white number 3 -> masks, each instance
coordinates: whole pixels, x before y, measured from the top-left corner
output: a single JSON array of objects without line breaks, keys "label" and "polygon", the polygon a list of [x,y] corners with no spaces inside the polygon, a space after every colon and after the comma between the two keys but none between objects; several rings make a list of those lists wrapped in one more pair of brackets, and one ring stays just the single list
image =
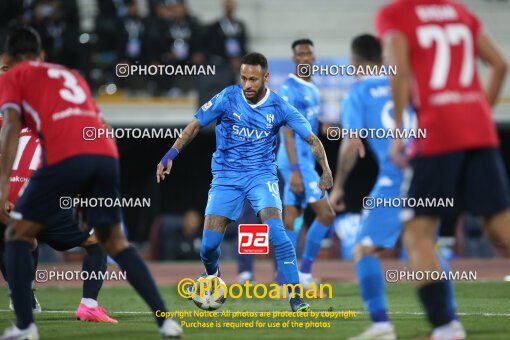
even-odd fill
[{"label": "white number 3", "polygon": [[67,101],[71,102],[75,104],[83,104],[87,98],[84,90],[78,85],[76,77],[70,72],[64,69],[48,69],[48,76],[53,79],[63,78],[64,82],[63,84],[64,88],[60,89],[59,93],[62,98]]}]

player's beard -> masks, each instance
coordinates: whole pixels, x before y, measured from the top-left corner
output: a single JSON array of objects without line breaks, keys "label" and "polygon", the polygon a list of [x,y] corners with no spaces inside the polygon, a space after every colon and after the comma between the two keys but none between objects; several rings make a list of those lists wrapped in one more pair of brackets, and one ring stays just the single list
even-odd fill
[{"label": "player's beard", "polygon": [[253,97],[249,98],[247,96],[245,92],[244,94],[246,99],[253,104],[255,104],[257,103],[264,97],[266,88],[264,84],[255,94]]}]

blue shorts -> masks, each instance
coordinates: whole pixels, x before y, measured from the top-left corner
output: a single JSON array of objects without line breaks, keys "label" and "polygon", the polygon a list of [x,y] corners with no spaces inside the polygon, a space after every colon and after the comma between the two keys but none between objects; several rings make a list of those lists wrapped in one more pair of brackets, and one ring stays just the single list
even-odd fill
[{"label": "blue shorts", "polygon": [[[378,206],[372,209],[367,209],[363,210],[361,220],[361,225],[358,233],[356,237],[356,243],[368,246],[373,246],[379,248],[393,248],[399,238],[402,228],[402,223],[400,219],[401,208]],[[375,186],[372,190],[369,196],[373,197],[396,198],[400,197],[400,185],[394,185],[390,186]]]},{"label": "blue shorts", "polygon": [[263,208],[276,208],[282,211],[282,204],[279,192],[278,179],[276,171],[262,171],[257,173],[251,172],[242,173],[230,171],[219,171],[214,174],[208,196],[208,200],[205,215],[213,215],[224,216],[231,220],[237,220],[241,213],[245,199],[249,201],[254,211],[257,215]]},{"label": "blue shorts", "polygon": [[[321,200],[322,191],[319,187],[320,176],[315,169],[300,169],[304,190],[302,194],[298,196],[291,190],[290,181],[291,170],[287,168],[279,168],[279,170],[284,182],[284,186],[283,201],[285,206],[296,206],[303,209],[307,207],[308,204]],[[325,195],[322,199],[328,199],[327,191]]]},{"label": "blue shorts", "polygon": [[[79,197],[84,198],[101,198],[114,200],[120,198],[120,174],[118,160],[112,157],[96,155],[79,155],[64,160],[55,164],[43,167],[36,171],[18,200],[11,214],[12,219],[18,219],[29,220],[47,226],[54,224],[62,210],[70,209],[68,205],[70,199]],[[88,225],[100,228],[114,225],[121,222],[121,208],[115,205],[99,206],[84,208],[84,212]]]}]

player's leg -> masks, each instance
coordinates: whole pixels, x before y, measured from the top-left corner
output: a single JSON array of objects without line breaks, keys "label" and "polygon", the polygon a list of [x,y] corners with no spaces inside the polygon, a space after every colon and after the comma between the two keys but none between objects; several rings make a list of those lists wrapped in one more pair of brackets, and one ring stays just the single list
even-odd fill
[{"label": "player's leg", "polygon": [[106,310],[97,304],[97,297],[103,283],[103,278],[106,271],[107,263],[107,257],[105,252],[101,248],[95,235],[91,233],[89,229],[82,231],[76,218],[74,209],[62,209],[55,215],[44,229],[38,236],[38,240],[47,244],[52,248],[59,251],[65,251],[77,247],[83,247],[86,253],[83,260],[82,271],[87,273],[87,279],[83,281],[83,292],[81,302],[78,307],[76,314],[78,320],[98,322],[117,323],[117,321],[111,318],[106,314]]},{"label": "player's leg", "polygon": [[38,223],[26,220],[14,220],[9,223],[6,233],[5,253],[4,258],[9,286],[11,290],[11,297],[16,316],[16,328],[8,329],[4,335],[11,333],[30,335],[38,334],[34,321],[32,307],[32,282],[34,275],[34,263],[32,254],[33,240],[42,227],[42,225]]},{"label": "player's leg", "polygon": [[[285,231],[288,237],[293,245],[297,256],[297,251],[298,231],[295,225],[297,220],[302,215],[302,210],[300,207],[292,205],[284,205],[284,221]],[[276,272],[276,283],[281,286],[285,283],[285,279],[283,274],[278,268],[277,262],[274,253],[273,258],[275,264]],[[290,192],[285,192],[286,197],[291,196]]]},{"label": "player's leg", "polygon": [[302,292],[299,286],[295,286],[299,281],[296,253],[292,243],[285,231],[282,218],[282,204],[279,192],[278,179],[276,174],[268,173],[264,174],[257,174],[257,177],[252,179],[250,183],[246,188],[246,196],[253,208],[256,212],[261,222],[269,226],[269,239],[274,249],[278,269],[282,272],[284,279],[290,294],[290,303],[293,311],[310,311],[310,306],[302,300]]},{"label": "player's leg", "polygon": [[386,292],[386,285],[384,280],[384,276],[379,257],[380,248],[359,243],[355,247],[353,251],[356,273],[359,285],[360,295],[369,314],[372,324],[358,336],[349,339],[359,339],[396,339],[395,330],[389,319],[387,311]]},{"label": "player's leg", "polygon": [[333,221],[335,214],[327,198],[325,198],[310,204],[310,206],[315,213],[316,217],[310,227],[307,233],[303,257],[300,268],[300,281],[304,284],[315,284],[311,273],[313,264],[320,249],[321,243],[324,238],[327,234]]},{"label": "player's leg", "polygon": [[99,292],[103,284],[103,278],[107,268],[107,255],[102,249],[97,239],[93,233],[85,241],[81,243],[81,247],[85,250],[86,253],[83,260],[82,271],[89,273],[87,280],[84,280],[83,284],[82,297],[80,304],[76,312],[76,319],[78,320],[109,323],[118,323],[118,321],[108,316],[106,310],[98,304],[98,298]]},{"label": "player's leg", "polygon": [[245,195],[242,189],[238,185],[241,180],[234,177],[225,177],[219,178],[214,178],[208,194],[208,200],[205,212],[205,220],[200,255],[205,268],[205,274],[210,275],[219,275],[219,258],[221,253],[220,246],[227,226],[230,222],[238,219],[242,211],[243,205],[245,201]]},{"label": "player's leg", "polygon": [[[120,223],[114,225],[103,227],[95,227],[95,233],[101,245],[107,253],[119,264],[120,268],[124,271],[129,282],[150,308],[154,315],[156,315],[156,311],[166,312],[168,310],[157,288],[154,280],[148,268],[145,263],[139,255],[135,248],[130,245],[124,234]],[[159,318],[155,316],[156,322],[160,328],[164,326],[165,318]],[[175,332],[175,336],[179,336],[182,332],[179,327]]]},{"label": "player's leg", "polygon": [[[247,281],[254,281],[253,269],[253,265],[255,257],[254,254],[239,254],[238,261],[238,283],[243,284]],[[245,201],[242,212],[239,218],[236,222],[236,225],[243,224],[254,224],[258,223],[258,219],[250,205],[249,202]]]},{"label": "player's leg", "polygon": [[[453,152],[437,156],[417,157],[412,160],[412,172],[407,171],[406,176],[410,181],[408,196],[416,199],[433,198],[445,200],[456,197],[459,189],[460,178],[465,162],[466,152]],[[403,218],[408,221],[404,224],[403,238],[407,251],[410,271],[438,271],[442,270],[435,251],[435,240],[438,217],[449,214],[453,214],[455,210],[453,207],[416,207],[412,209],[404,209],[402,213]],[[418,294],[429,320],[433,327],[433,337],[439,334],[449,334],[462,337],[464,331],[457,333],[453,323],[461,325],[455,319],[455,314],[449,303],[449,282],[444,280],[423,280],[416,283]]]},{"label": "player's leg", "polygon": [[220,247],[227,225],[231,221],[228,217],[210,214],[206,215],[203,234],[202,243],[200,254],[202,262],[205,268],[205,273],[208,275],[219,275],[219,260],[221,253]]},{"label": "player's leg", "polygon": [[[37,239],[33,239],[32,244],[32,249],[31,253],[32,255],[34,266],[34,275],[32,278],[32,304],[33,312],[36,313],[41,312],[42,308],[37,299],[35,293],[34,283],[35,275],[35,271],[37,270],[39,255],[39,251]],[[2,224],[0,227],[0,270],[6,282],[8,282],[6,269],[3,257],[5,249],[5,241],[4,239],[6,227]],[[10,297],[11,293],[9,285],[7,286],[9,298],[9,309],[14,312],[14,306]]]},{"label": "player's leg", "polygon": [[[377,207],[371,210],[363,211],[360,228],[356,236],[356,244],[353,252],[355,265],[355,269],[359,285],[360,295],[372,322],[371,326],[354,339],[396,339],[394,328],[389,319],[387,309],[385,276],[382,269],[379,256],[382,249],[390,249],[394,247],[400,235],[402,227],[399,217],[401,210],[397,208],[387,207]],[[375,187],[369,195],[376,197],[399,197],[399,187]]]},{"label": "player's leg", "polygon": [[[87,224],[94,227],[96,237],[105,251],[118,263],[120,268],[124,271],[129,282],[150,308],[159,327],[160,334],[165,337],[179,337],[182,333],[182,329],[176,321],[170,318],[166,319],[156,316],[156,311],[166,312],[168,310],[157,288],[154,280],[148,268],[134,247],[131,246],[122,230],[121,221],[121,209],[117,207],[99,207],[87,208]],[[87,197],[87,192],[89,197],[103,197],[117,199],[120,195],[120,174],[118,160],[111,157],[95,156],[79,156],[71,159],[66,169],[71,174],[81,173],[83,183],[90,183],[88,190],[81,189],[77,194],[82,194],[82,197]]]},{"label": "player's leg", "polygon": [[509,184],[501,155],[498,149],[492,148],[474,150],[469,154],[463,185],[465,191],[467,210],[477,216],[483,216],[481,220],[487,235],[494,244],[503,250],[504,254],[510,258],[510,193]]}]

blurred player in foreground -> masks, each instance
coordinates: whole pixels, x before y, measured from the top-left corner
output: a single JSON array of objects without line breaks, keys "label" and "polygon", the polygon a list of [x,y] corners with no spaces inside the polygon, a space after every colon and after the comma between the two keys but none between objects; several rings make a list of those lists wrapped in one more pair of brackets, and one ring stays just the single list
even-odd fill
[{"label": "blurred player in foreground", "polygon": [[[310,125],[304,116],[280,97],[265,86],[269,78],[266,58],[260,53],[252,53],[242,57],[240,70],[241,78],[241,85],[229,86],[202,106],[195,116],[195,120],[186,127],[182,135],[174,144],[157,166],[157,182],[163,180],[170,172],[174,159],[182,149],[186,145],[196,136],[200,129],[216,121],[216,141],[217,149],[212,158],[213,181],[209,192],[203,236],[201,254],[207,275],[219,275],[220,246],[227,224],[239,217],[245,200],[249,201],[261,222],[269,225],[269,239],[273,245],[278,268],[282,273],[286,284],[299,284],[299,279],[294,246],[285,232],[282,220],[282,205],[279,193],[278,179],[274,153],[276,146],[278,132],[281,126],[285,125],[291,128],[302,138],[308,142],[314,156],[321,166],[323,171],[319,184],[323,197],[332,184],[332,176],[322,144],[312,131]],[[301,294],[291,296],[290,303],[293,311],[310,311],[309,305],[303,301]]]},{"label": "blurred player in foreground", "polygon": [[[319,185],[320,177],[315,169],[315,160],[307,141],[296,134],[291,128],[283,127],[279,150],[277,155],[278,167],[284,182],[283,204],[284,208],[284,224],[288,235],[296,249],[298,235],[294,228],[295,223],[299,216],[303,214],[304,209],[309,205],[317,216],[308,230],[304,252],[299,272],[300,283],[305,287],[316,284],[311,273],[311,269],[321,245],[323,239],[328,231],[335,214],[328,201],[327,194],[323,197]],[[291,46],[293,53],[292,59],[296,66],[296,73],[290,75],[281,86],[278,93],[286,101],[297,109],[310,123],[313,133],[317,134],[319,127],[318,117],[320,106],[320,99],[318,87],[312,82],[311,74],[306,74],[297,68],[307,65],[311,66],[315,60],[313,42],[308,39],[301,39],[293,42]],[[277,283],[282,284],[281,272],[277,274]]]},{"label": "blurred player in foreground", "polygon": [[[62,197],[99,197],[119,199],[120,186],[117,148],[111,139],[104,138],[92,140],[83,140],[83,129],[87,127],[105,128],[98,109],[91,96],[88,86],[80,75],[62,66],[42,62],[44,56],[39,36],[34,29],[24,26],[12,27],[7,38],[5,61],[11,69],[0,78],[0,109],[3,113],[3,124],[0,149],[0,207],[7,205],[9,197],[9,180],[16,156],[22,124],[38,134],[42,146],[43,166],[35,172],[13,210],[6,234],[5,263],[12,292],[12,299],[17,319],[16,325],[6,330],[3,338],[14,339],[39,339],[39,334],[33,318],[30,298],[31,280],[33,276],[33,261],[30,254],[31,242],[46,226],[51,225],[61,210],[59,206]],[[134,248],[130,246],[121,229],[121,209],[116,205],[112,206],[92,207],[86,210],[86,224],[94,226],[96,236],[105,250],[126,273],[128,280],[151,308],[153,312],[167,310],[148,269]],[[156,318],[162,337],[179,337],[182,333],[180,326],[172,319]],[[2,219],[8,223],[9,217],[2,211]]]},{"label": "blurred player in foreground", "polygon": [[[97,322],[118,323],[115,319],[110,318],[103,307],[99,306],[97,300],[103,281],[101,274],[106,272],[107,264],[107,255],[101,248],[95,236],[88,230],[81,231],[78,224],[74,217],[72,209],[62,210],[55,222],[44,230],[33,240],[32,253],[34,264],[34,275],[38,262],[38,241],[42,241],[54,249],[64,251],[79,246],[83,247],[86,252],[83,261],[82,272],[95,273],[95,277],[90,275],[83,282],[82,298],[76,313],[77,320]],[[41,148],[39,139],[27,128],[23,128],[20,133],[20,141],[14,166],[10,177],[9,212],[14,207],[21,191],[40,164]],[[5,226],[0,228],[0,268],[5,280],[8,281],[3,259]],[[33,312],[41,312],[41,307],[35,295],[35,291],[32,277],[32,306]],[[9,68],[3,63],[3,52],[0,51],[0,75]],[[11,299],[9,307],[14,312],[14,307]],[[0,128],[3,120],[0,115]]]},{"label": "blurred player in foreground", "polygon": [[[468,211],[482,218],[485,230],[490,237],[510,255],[510,203],[509,184],[498,147],[499,143],[496,128],[491,118],[491,107],[495,104],[502,86],[507,67],[504,58],[484,31],[478,19],[460,3],[446,0],[421,0],[417,1],[398,1],[383,7],[377,14],[375,22],[378,33],[382,38],[387,63],[397,67],[397,75],[391,79],[396,125],[399,129],[403,127],[403,111],[411,99],[418,115],[419,128],[426,130],[426,138],[416,140],[415,154],[410,163],[407,196],[411,198],[454,198],[456,207],[416,207],[412,209],[404,209],[402,216],[405,221],[404,238],[409,259],[409,266],[411,271],[442,271],[435,253],[435,230],[439,217],[451,214],[454,209]],[[462,339],[465,334],[461,333],[452,311],[448,306],[448,288],[445,280],[424,280],[417,283],[419,296],[433,329],[430,339]],[[404,151],[404,141],[396,138],[391,145],[391,158],[400,168],[409,164]],[[476,62],[478,57],[489,66],[488,86],[484,92],[479,81]]]},{"label": "blurred player in foreground", "polygon": [[[361,221],[361,227],[356,237],[356,245],[354,249],[354,260],[361,296],[372,321],[372,325],[361,334],[351,339],[396,339],[396,333],[388,317],[385,293],[385,281],[379,258],[381,250],[393,248],[400,236],[402,224],[398,216],[403,209],[395,207],[376,207],[370,210],[364,210]],[[387,76],[363,76],[352,86],[342,104],[342,127],[354,133],[362,129],[394,129],[395,125],[390,84]],[[370,197],[391,199],[400,197],[400,191],[404,176],[403,171],[393,164],[389,156],[390,139],[368,137],[367,142],[377,161],[379,170],[376,183],[369,195]],[[334,208],[339,211],[345,210],[343,188],[347,178],[357,161],[361,140],[354,135],[344,139],[339,150],[338,163],[333,190],[330,196]],[[351,45],[351,61],[354,66],[382,66],[382,46],[375,36],[365,34],[354,38]],[[416,117],[411,108],[407,107],[403,121],[404,130],[416,129]],[[455,305],[451,283],[449,280],[449,306],[455,310]],[[441,259],[443,270],[449,271],[447,263]]]}]

